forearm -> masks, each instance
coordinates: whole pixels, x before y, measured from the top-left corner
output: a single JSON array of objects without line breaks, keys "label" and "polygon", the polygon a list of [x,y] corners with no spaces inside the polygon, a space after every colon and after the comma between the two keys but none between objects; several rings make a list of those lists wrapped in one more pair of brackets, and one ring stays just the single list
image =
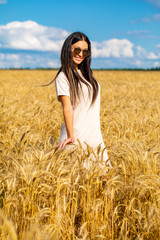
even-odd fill
[{"label": "forearm", "polygon": [[73,117],[74,115],[72,107],[64,107],[63,110],[64,119],[67,132],[67,136],[68,138],[72,138],[74,137],[73,134]]}]

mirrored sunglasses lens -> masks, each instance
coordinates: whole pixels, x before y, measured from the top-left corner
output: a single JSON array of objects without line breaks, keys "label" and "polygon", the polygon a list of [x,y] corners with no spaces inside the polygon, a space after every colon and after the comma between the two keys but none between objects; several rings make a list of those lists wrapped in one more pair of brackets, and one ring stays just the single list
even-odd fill
[{"label": "mirrored sunglasses lens", "polygon": [[83,50],[83,56],[85,57],[89,56],[89,50]]},{"label": "mirrored sunglasses lens", "polygon": [[74,54],[77,55],[81,52],[81,49],[79,48],[75,48],[74,50]]}]

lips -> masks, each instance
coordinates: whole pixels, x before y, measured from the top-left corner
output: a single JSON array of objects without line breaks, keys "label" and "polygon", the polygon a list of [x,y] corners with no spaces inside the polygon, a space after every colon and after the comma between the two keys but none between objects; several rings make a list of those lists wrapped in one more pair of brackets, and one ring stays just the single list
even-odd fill
[{"label": "lips", "polygon": [[80,61],[82,61],[82,58],[79,57],[75,57],[75,60]]}]

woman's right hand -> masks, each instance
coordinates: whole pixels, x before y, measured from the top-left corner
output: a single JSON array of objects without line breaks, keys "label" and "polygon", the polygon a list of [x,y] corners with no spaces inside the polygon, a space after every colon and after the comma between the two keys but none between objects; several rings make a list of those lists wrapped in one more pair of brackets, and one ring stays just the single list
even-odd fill
[{"label": "woman's right hand", "polygon": [[67,145],[69,143],[74,143],[75,142],[75,138],[74,137],[70,137],[66,139],[62,142],[63,143],[58,144],[57,149],[60,149],[65,147],[65,145]]}]

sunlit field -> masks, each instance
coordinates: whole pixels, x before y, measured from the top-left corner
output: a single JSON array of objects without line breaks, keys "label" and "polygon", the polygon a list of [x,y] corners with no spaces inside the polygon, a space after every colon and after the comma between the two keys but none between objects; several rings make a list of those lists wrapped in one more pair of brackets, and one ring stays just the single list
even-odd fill
[{"label": "sunlit field", "polygon": [[[39,85],[48,83],[55,77],[57,70],[0,70],[0,172],[0,239],[5,240],[134,240],[160,240],[160,234],[160,72],[142,71],[94,71],[94,75],[101,85],[101,128],[104,141],[112,164],[112,168],[106,167],[107,175],[106,182],[102,178],[98,162],[102,159],[98,158],[98,152],[94,152],[89,146],[87,151],[82,150],[80,145],[69,152],[62,150],[56,151],[60,133],[60,127],[63,121],[61,105],[57,100],[54,83],[47,87],[38,87]],[[94,153],[97,160],[92,162],[92,166],[90,170],[85,169],[83,165],[84,161],[92,161],[91,157]]]}]

